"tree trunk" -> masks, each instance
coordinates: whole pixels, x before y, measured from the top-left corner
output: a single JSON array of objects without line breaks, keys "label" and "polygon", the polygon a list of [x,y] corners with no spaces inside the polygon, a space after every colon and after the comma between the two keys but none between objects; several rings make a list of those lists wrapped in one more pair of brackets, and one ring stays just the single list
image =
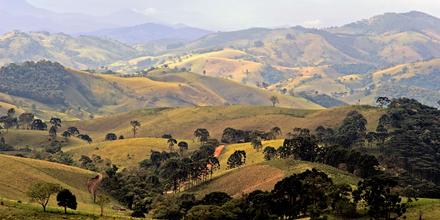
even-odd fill
[{"label": "tree trunk", "polygon": [[46,212],[46,206],[45,205],[41,205],[43,206],[43,211]]},{"label": "tree trunk", "polygon": [[67,213],[67,209],[65,205],[64,210],[66,215]]},{"label": "tree trunk", "polygon": [[101,206],[101,211],[100,216],[103,216],[103,208],[105,207]]}]

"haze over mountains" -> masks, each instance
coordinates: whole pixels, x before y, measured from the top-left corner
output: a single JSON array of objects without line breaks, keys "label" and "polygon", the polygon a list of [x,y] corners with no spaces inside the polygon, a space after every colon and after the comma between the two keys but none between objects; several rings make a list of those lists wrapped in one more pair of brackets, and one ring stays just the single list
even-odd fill
[{"label": "haze over mountains", "polygon": [[[123,10],[117,15],[106,17],[91,17],[78,14],[56,13],[34,7],[23,0],[10,2],[6,0],[0,0],[5,4],[1,4],[0,11],[4,11],[1,28],[7,31],[17,28],[23,30],[10,32],[0,36],[0,65],[47,59],[75,69],[95,69],[99,72],[106,71],[116,71],[119,75],[132,74],[148,75],[150,68],[171,68],[175,73],[189,71],[195,73],[237,82],[252,87],[258,87],[285,95],[302,96],[319,105],[327,107],[358,103],[373,103],[375,98],[382,95],[416,97],[425,104],[436,105],[440,84],[435,76],[440,72],[440,19],[424,13],[415,11],[404,13],[388,13],[337,27],[321,29],[306,28],[299,26],[288,28],[256,28],[227,32],[213,32],[184,25],[165,25],[154,19],[130,10]],[[64,31],[72,34],[42,32],[26,32],[39,29],[55,32]],[[57,25],[54,21],[69,25]],[[406,84],[401,87],[397,82]],[[432,82],[427,83],[428,77]]]}]

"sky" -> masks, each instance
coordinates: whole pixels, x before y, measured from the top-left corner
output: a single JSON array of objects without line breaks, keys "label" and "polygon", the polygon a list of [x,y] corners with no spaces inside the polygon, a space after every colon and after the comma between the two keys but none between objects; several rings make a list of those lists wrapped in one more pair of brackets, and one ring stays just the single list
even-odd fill
[{"label": "sky", "polygon": [[233,30],[254,27],[283,27],[299,25],[318,28],[341,25],[387,12],[405,12],[415,10],[425,12],[440,18],[440,0],[434,0],[28,0],[32,5],[58,12],[77,12],[95,15],[104,15],[126,9],[131,9],[169,24],[182,24],[213,30]]}]

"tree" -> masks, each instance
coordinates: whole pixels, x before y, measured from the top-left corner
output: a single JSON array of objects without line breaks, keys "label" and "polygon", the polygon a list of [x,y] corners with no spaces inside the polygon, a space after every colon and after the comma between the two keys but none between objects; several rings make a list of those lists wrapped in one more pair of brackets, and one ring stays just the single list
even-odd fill
[{"label": "tree", "polygon": [[58,206],[63,207],[64,207],[64,211],[66,215],[67,212],[67,208],[69,208],[75,210],[76,210],[77,206],[77,203],[75,195],[69,190],[68,189],[64,189],[60,191],[59,191],[57,195],[57,198]]},{"label": "tree", "polygon": [[271,95],[270,100],[272,104],[274,108],[275,106],[275,105],[279,103],[279,100],[277,96],[272,96]]},{"label": "tree", "polygon": [[199,128],[194,131],[194,135],[201,143],[205,142],[209,139],[210,135],[207,129],[203,128]]},{"label": "tree", "polygon": [[230,169],[234,168],[239,167],[245,164],[246,160],[246,152],[241,150],[238,150],[233,153],[233,155],[232,153],[228,159],[227,164],[228,168]]},{"label": "tree", "polygon": [[272,133],[276,135],[274,136],[277,136],[282,135],[282,131],[281,128],[277,127],[273,127],[271,130]]},{"label": "tree", "polygon": [[39,203],[43,208],[44,213],[46,211],[46,207],[52,194],[59,192],[61,188],[60,185],[51,183],[43,182],[37,182],[39,183],[32,184],[29,189],[28,188],[27,195],[32,199],[30,200]]},{"label": "tree", "polygon": [[379,97],[376,100],[377,105],[378,103],[378,107],[382,108],[390,104],[391,102],[391,100],[387,97]]},{"label": "tree", "polygon": [[236,219],[234,215],[227,210],[225,210],[218,206],[212,205],[198,205],[193,207],[188,211],[188,212],[185,218],[185,219],[190,220],[229,220]]},{"label": "tree", "polygon": [[51,128],[49,130],[49,136],[50,136],[55,139],[56,139],[57,133],[57,128],[55,126],[51,126]]},{"label": "tree", "polygon": [[96,203],[100,206],[100,216],[103,216],[104,214],[104,209],[105,205],[109,204],[111,201],[109,197],[101,194],[100,193],[97,197]]},{"label": "tree", "polygon": [[213,193],[206,194],[202,200],[202,204],[207,205],[215,205],[220,206],[224,204],[232,199],[233,198],[226,193],[224,192],[211,192]]},{"label": "tree", "polygon": [[56,128],[56,129],[60,127],[61,127],[61,123],[62,123],[61,119],[54,117],[53,116],[50,120],[50,124]]},{"label": "tree", "polygon": [[71,133],[70,132],[66,130],[66,131],[63,132],[62,135],[65,139],[69,138],[71,135]]},{"label": "tree", "polygon": [[112,141],[117,140],[117,138],[116,134],[112,133],[108,133],[107,135],[106,133],[105,140],[108,141]]},{"label": "tree", "polygon": [[407,203],[401,203],[401,197],[391,189],[398,186],[397,182],[389,177],[379,176],[375,176],[370,178],[363,180],[358,183],[358,188],[353,192],[353,196],[356,202],[362,200],[366,202],[368,209],[368,214],[372,217],[376,219],[382,218],[387,219],[395,219],[403,215],[406,211]]},{"label": "tree", "polygon": [[341,145],[345,147],[350,148],[354,145],[358,143],[363,143],[366,135],[366,130],[367,121],[364,117],[363,115],[356,111],[352,111],[347,114],[347,115],[342,124],[339,128],[337,134],[337,142]]},{"label": "tree", "polygon": [[274,147],[268,146],[266,147],[265,147],[263,151],[265,160],[272,160],[276,155],[277,151]]},{"label": "tree", "polygon": [[78,136],[80,133],[78,129],[79,128],[73,127],[69,127],[67,130],[70,134],[74,136]]},{"label": "tree", "polygon": [[298,217],[302,214],[309,215],[313,219],[318,219],[329,206],[330,204],[329,189],[331,189],[333,185],[332,181],[326,174],[315,169],[311,169],[299,174],[295,174],[285,178],[277,183],[272,191],[274,201],[275,213],[279,216],[285,216],[289,219],[294,219]]},{"label": "tree", "polygon": [[258,136],[257,136],[253,138],[251,142],[252,147],[257,150],[258,153],[260,150],[263,146],[261,140],[262,139]]},{"label": "tree", "polygon": [[131,121],[130,122],[131,127],[132,125],[133,135],[134,139],[136,137],[136,133],[139,126],[140,128],[141,124],[139,121],[135,120]]},{"label": "tree", "polygon": [[77,136],[79,137],[77,138],[79,138],[89,143],[89,144],[92,143],[93,140],[92,139],[89,135],[85,134],[81,134]]},{"label": "tree", "polygon": [[172,152],[174,151],[174,148],[173,148],[176,143],[177,145],[177,140],[172,138],[169,138],[167,142],[169,147],[169,151]]},{"label": "tree", "polygon": [[31,129],[34,130],[47,130],[47,124],[45,123],[40,119],[37,119],[33,120],[33,121],[31,125]]},{"label": "tree", "polygon": [[33,115],[35,114],[29,113],[23,113],[21,114],[20,114],[18,119],[19,123],[24,129],[28,129],[30,128],[35,116]]},{"label": "tree", "polygon": [[181,156],[183,157],[185,152],[188,150],[189,146],[187,142],[182,141],[178,143],[179,151]]}]

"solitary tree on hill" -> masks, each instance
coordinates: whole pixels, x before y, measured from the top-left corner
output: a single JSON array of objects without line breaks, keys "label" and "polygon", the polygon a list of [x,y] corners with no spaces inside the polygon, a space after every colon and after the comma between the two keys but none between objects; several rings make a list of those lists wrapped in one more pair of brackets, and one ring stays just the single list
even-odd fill
[{"label": "solitary tree on hill", "polygon": [[140,128],[141,124],[139,121],[135,120],[132,121],[130,121],[130,125],[132,126],[133,131],[133,135],[134,139],[136,137],[136,133],[139,126]]},{"label": "solitary tree on hill", "polygon": [[109,197],[101,194],[100,193],[97,197],[96,203],[100,206],[100,216],[103,216],[104,214],[104,209],[105,205],[109,204],[111,201]]},{"label": "solitary tree on hill", "polygon": [[272,96],[271,95],[270,100],[272,103],[273,107],[275,107],[275,105],[279,103],[279,100],[277,96]]},{"label": "solitary tree on hill", "polygon": [[59,192],[61,188],[60,185],[51,183],[43,182],[32,184],[27,193],[27,194],[31,199],[31,200],[36,202],[40,204],[43,208],[44,213],[46,211],[46,207],[52,194]]},{"label": "solitary tree on hill", "polygon": [[73,193],[67,189],[62,189],[64,190],[59,191],[57,195],[57,198],[58,206],[63,207],[64,207],[64,211],[66,215],[67,212],[67,208],[69,208],[75,210],[76,210],[77,206],[77,203],[75,195],[71,194]]}]

